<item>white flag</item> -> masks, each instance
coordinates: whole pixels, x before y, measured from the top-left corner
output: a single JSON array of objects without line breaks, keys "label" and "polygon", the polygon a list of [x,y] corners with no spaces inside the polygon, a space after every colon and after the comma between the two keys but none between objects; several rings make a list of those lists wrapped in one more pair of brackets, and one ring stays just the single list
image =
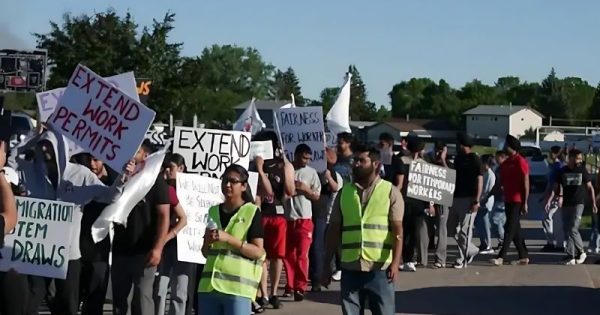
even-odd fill
[{"label": "white flag", "polygon": [[102,241],[109,233],[111,221],[112,222],[126,226],[128,216],[138,202],[142,200],[150,190],[154,184],[160,172],[169,144],[162,149],[148,157],[144,162],[140,164],[136,172],[128,181],[125,185],[121,196],[116,202],[106,207],[92,226],[92,237],[96,243]]},{"label": "white flag", "polygon": [[349,120],[350,112],[349,114],[350,104],[350,94],[351,74],[347,72],[346,80],[344,84],[340,90],[335,102],[329,111],[326,117],[327,126],[330,132],[337,136],[337,134],[344,132],[352,132],[349,124]]},{"label": "white flag", "polygon": [[259,132],[262,128],[266,127],[265,123],[262,120],[256,108],[254,97],[250,104],[235,123],[233,129],[239,131],[249,132],[253,135]]}]

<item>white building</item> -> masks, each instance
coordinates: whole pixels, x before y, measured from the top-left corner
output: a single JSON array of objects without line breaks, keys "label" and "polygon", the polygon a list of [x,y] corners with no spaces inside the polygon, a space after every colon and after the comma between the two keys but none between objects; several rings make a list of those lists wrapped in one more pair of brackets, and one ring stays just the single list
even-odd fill
[{"label": "white building", "polygon": [[503,105],[480,105],[463,113],[466,117],[466,132],[476,138],[495,138],[493,137],[503,138],[508,134],[518,137],[523,136],[527,130],[531,128],[535,129],[542,126],[543,115],[537,111],[527,106]]}]

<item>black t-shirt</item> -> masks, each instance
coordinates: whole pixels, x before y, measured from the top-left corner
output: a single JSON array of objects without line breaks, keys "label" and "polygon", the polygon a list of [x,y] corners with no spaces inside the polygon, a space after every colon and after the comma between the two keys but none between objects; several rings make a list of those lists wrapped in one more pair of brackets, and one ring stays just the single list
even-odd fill
[{"label": "black t-shirt", "polygon": [[586,199],[587,183],[591,182],[591,177],[584,166],[578,166],[571,170],[567,165],[561,168],[556,177],[557,183],[563,187],[563,206],[575,206],[579,204],[584,204]]},{"label": "black t-shirt", "polygon": [[159,205],[170,205],[169,192],[169,186],[160,174],[156,180],[153,186],[143,200],[136,205],[129,215],[127,221],[127,229],[120,225],[116,225],[113,248],[113,252],[123,254],[144,254],[151,250],[155,243],[158,213],[156,207]]},{"label": "black t-shirt", "polygon": [[261,212],[264,215],[277,215],[276,205],[282,205],[281,201],[284,195],[284,163],[282,159],[272,159],[265,161],[264,167],[264,172],[266,173],[273,190],[274,196],[268,198],[262,195]]},{"label": "black t-shirt", "polygon": [[457,155],[454,163],[454,167],[456,171],[456,181],[454,197],[463,198],[475,198],[477,193],[478,176],[483,176],[483,169],[481,161],[478,155],[474,153]]},{"label": "black t-shirt", "polygon": [[[249,228],[247,235],[246,242],[250,242],[253,239],[260,238],[264,238],[264,232],[261,220],[261,212],[259,208],[255,213]],[[231,219],[239,210],[239,208],[234,211],[230,213],[223,212],[223,207],[222,203],[219,207],[219,214],[221,226],[224,230],[229,223]]]}]

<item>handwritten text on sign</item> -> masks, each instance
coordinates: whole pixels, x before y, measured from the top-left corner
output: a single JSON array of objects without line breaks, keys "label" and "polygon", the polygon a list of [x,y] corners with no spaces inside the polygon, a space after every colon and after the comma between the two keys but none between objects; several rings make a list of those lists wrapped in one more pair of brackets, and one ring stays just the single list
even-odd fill
[{"label": "handwritten text on sign", "polygon": [[273,149],[272,141],[268,140],[270,141],[252,141],[251,144],[250,156],[250,160],[253,160],[258,156],[262,157],[265,160],[273,159],[274,154]]},{"label": "handwritten text on sign", "polygon": [[412,161],[410,166],[407,190],[407,196],[416,199],[426,201],[445,206],[452,206],[455,187],[456,174],[455,170],[427,163],[421,160],[417,161]]},{"label": "handwritten text on sign", "polygon": [[151,110],[84,66],[78,65],[69,81],[67,88],[49,122],[58,131],[91,154],[104,162],[117,171],[121,170],[126,163],[134,156],[143,140],[145,135],[156,114]]},{"label": "handwritten text on sign", "polygon": [[296,148],[300,143],[304,143],[311,147],[312,151],[312,160],[309,165],[319,171],[324,171],[326,168],[325,145],[325,137],[322,111],[322,107],[312,106],[307,107],[300,107],[288,108],[279,110],[279,130],[286,156],[291,162],[294,158],[294,153]]},{"label": "handwritten text on sign", "polygon": [[37,199],[21,197],[16,197],[18,221],[14,230],[6,236],[5,246],[0,252],[0,271],[6,271],[13,269],[20,273],[62,279],[66,278],[69,256],[70,233],[73,224],[74,208],[73,204],[55,201]]},{"label": "handwritten text on sign", "polygon": [[247,169],[249,167],[250,155],[250,133],[244,132],[207,129],[197,129],[185,127],[175,127],[175,133],[174,152],[182,155],[185,159],[187,168],[189,172],[194,172],[204,176],[211,176],[216,178],[220,178],[227,167],[233,164],[237,164]]}]

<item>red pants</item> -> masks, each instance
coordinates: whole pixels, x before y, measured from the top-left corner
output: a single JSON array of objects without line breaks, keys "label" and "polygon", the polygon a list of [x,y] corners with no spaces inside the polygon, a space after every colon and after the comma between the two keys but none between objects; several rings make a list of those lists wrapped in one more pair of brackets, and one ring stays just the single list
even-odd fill
[{"label": "red pants", "polygon": [[313,224],[312,219],[298,219],[294,221],[288,221],[287,231],[286,254],[284,261],[287,277],[286,292],[291,292],[296,291],[305,293],[308,282],[308,271],[309,263],[308,256],[310,247],[312,242]]}]

